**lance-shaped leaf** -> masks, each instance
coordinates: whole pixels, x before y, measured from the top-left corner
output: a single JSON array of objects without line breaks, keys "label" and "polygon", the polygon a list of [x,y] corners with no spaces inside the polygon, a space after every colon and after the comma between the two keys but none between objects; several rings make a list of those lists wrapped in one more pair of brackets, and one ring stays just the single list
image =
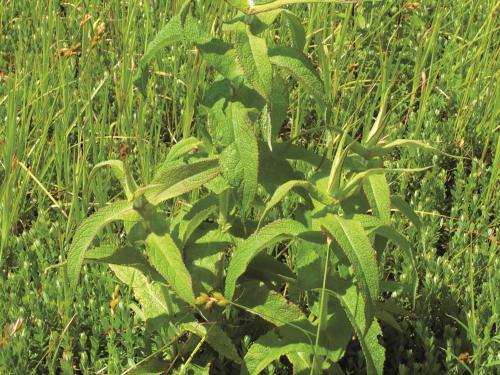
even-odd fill
[{"label": "lance-shaped leaf", "polygon": [[126,167],[124,163],[120,160],[109,160],[96,164],[92,170],[89,176],[89,181],[91,181],[97,171],[102,168],[110,168],[113,173],[118,180],[124,191],[127,198],[130,199],[137,188],[137,185],[130,172]]},{"label": "lance-shaped leaf", "polygon": [[363,189],[374,214],[386,223],[390,223],[390,212],[391,208],[390,191],[386,178],[384,174],[378,174],[374,175],[371,175],[363,180]]},{"label": "lance-shaped leaf", "polygon": [[305,232],[306,228],[300,223],[296,221],[288,219],[276,221],[262,228],[253,234],[239,245],[234,252],[229,265],[226,278],[225,293],[226,298],[232,300],[238,278],[245,272],[249,264],[258,253],[267,247],[272,246],[286,239],[294,238]]},{"label": "lance-shaped leaf", "polygon": [[155,269],[153,269],[144,255],[137,249],[130,246],[118,247],[109,245],[107,246],[101,246],[88,250],[85,254],[85,260],[88,262],[102,263],[116,265],[126,266],[135,269],[148,276],[154,281],[165,282],[165,279],[158,274]]},{"label": "lance-shaped leaf", "polygon": [[369,306],[373,306],[379,294],[379,275],[375,252],[361,224],[355,220],[342,218],[336,215],[330,214],[318,220],[324,231],[336,241],[340,246],[352,265],[354,270],[354,274],[360,287],[361,292],[366,302]]},{"label": "lance-shaped leaf", "polygon": [[[119,280],[133,289],[135,297],[142,307],[142,312],[144,320],[157,320],[159,319],[166,323],[166,315],[176,313],[172,309],[165,290],[163,290],[161,284],[152,282],[146,275],[137,269],[132,267],[121,265],[110,264],[110,268],[115,274]],[[165,320],[162,319],[163,316]]]},{"label": "lance-shaped leaf", "polygon": [[230,79],[234,79],[239,76],[243,75],[243,71],[237,63],[237,56],[235,50],[231,44],[218,39],[214,39],[209,42],[201,44],[197,44],[197,47],[201,53],[205,61],[226,78]]},{"label": "lance-shaped leaf", "polygon": [[246,275],[248,277],[257,280],[266,280],[278,283],[288,282],[293,284],[296,280],[296,276],[292,270],[284,263],[276,259],[272,256],[265,252],[261,252],[255,257],[249,265]]},{"label": "lance-shaped leaf", "polygon": [[160,274],[166,279],[170,286],[180,298],[189,304],[194,305],[195,298],[194,296],[191,277],[183,261],[181,253],[178,247],[169,235],[165,233],[160,235],[155,233],[150,233],[146,240],[147,248],[147,252],[151,263]]},{"label": "lance-shaped leaf", "polygon": [[[73,238],[68,252],[67,261],[67,273],[69,282],[72,290],[76,288],[85,253],[91,244],[96,235],[107,225],[112,222],[126,219],[130,219],[130,214],[134,215],[134,211],[131,203],[127,201],[117,201],[101,209],[91,216],[84,220],[77,230]],[[136,219],[139,219],[139,215],[135,214]]]},{"label": "lance-shaped leaf", "polygon": [[[254,342],[243,359],[243,364],[239,375],[258,375],[272,362],[279,359],[282,356],[291,353],[302,353],[315,354],[321,356],[329,356],[330,349],[320,345],[315,346],[314,341],[314,335],[312,337],[303,330],[298,329],[293,326],[283,326],[267,333]],[[310,334],[315,335],[311,332]]]},{"label": "lance-shaped leaf", "polygon": [[367,375],[378,374],[383,374],[384,363],[385,359],[385,349],[379,342],[378,338],[382,333],[379,323],[373,318],[373,314],[370,307],[366,305],[364,298],[360,294],[355,286],[352,286],[339,293],[332,293],[341,303],[360,343],[366,360],[367,370]]},{"label": "lance-shaped leaf", "polygon": [[201,337],[206,337],[206,340],[209,345],[222,356],[231,360],[236,363],[240,364],[242,361],[238,353],[236,348],[230,339],[220,326],[214,323],[201,324],[197,322],[182,324],[180,328],[193,333]]},{"label": "lance-shaped leaf", "polygon": [[165,163],[170,163],[181,158],[194,150],[203,142],[194,137],[190,137],[180,141],[171,147],[164,162]]},{"label": "lance-shaped leaf", "polygon": [[301,83],[303,87],[321,103],[325,104],[327,101],[324,94],[324,86],[322,81],[311,63],[302,52],[290,47],[279,46],[269,50],[269,55],[271,63],[284,70]]},{"label": "lance-shaped leaf", "polygon": [[463,159],[463,157],[458,156],[446,153],[433,146],[426,143],[422,141],[417,140],[405,139],[397,139],[393,141],[386,144],[380,144],[374,147],[369,149],[367,156],[371,157],[382,156],[386,155],[390,153],[395,149],[401,147],[408,147],[427,150],[433,152],[449,157],[457,159]]},{"label": "lance-shaped leaf", "polygon": [[164,201],[186,193],[200,187],[214,178],[220,173],[217,158],[208,158],[189,164],[173,164],[166,162],[160,167],[151,184],[138,189],[134,195],[134,200],[143,195],[154,205]]},{"label": "lance-shaped leaf", "polygon": [[147,64],[154,58],[159,51],[166,47],[174,44],[184,39],[184,31],[183,24],[191,1],[187,1],[181,9],[178,15],[174,16],[157,34],[153,40],[148,45],[144,54],[139,62],[139,68],[134,80],[134,84],[138,86],[143,95],[145,95],[148,76]]},{"label": "lance-shaped leaf", "polygon": [[182,244],[186,244],[196,229],[213,213],[217,211],[217,199],[215,195],[210,195],[206,197],[197,201],[183,217],[179,224],[179,239],[181,240]]},{"label": "lance-shaped leaf", "polygon": [[318,201],[327,206],[333,204],[336,200],[326,192],[319,189],[315,186],[309,182],[304,180],[292,180],[285,183],[278,187],[269,201],[267,202],[266,207],[261,217],[260,222],[261,222],[270,209],[277,205],[281,200],[287,196],[292,189],[299,188],[303,188],[310,194],[312,198]]},{"label": "lance-shaped leaf", "polygon": [[378,175],[390,172],[410,173],[419,172],[427,170],[432,167],[425,167],[421,168],[374,168],[363,171],[356,174],[347,182],[340,195],[344,199],[352,194],[362,182],[362,180],[370,176],[374,175]]},{"label": "lance-shaped leaf", "polygon": [[410,206],[404,199],[399,196],[392,196],[391,199],[391,206],[399,211],[408,218],[417,229],[420,229],[421,225],[420,219],[419,218]]},{"label": "lance-shaped leaf", "polygon": [[258,180],[259,158],[258,145],[254,131],[250,125],[246,109],[239,103],[234,103],[231,107],[231,113],[235,139],[235,143],[243,171],[243,188],[242,205],[243,211],[247,211],[254,199],[257,190]]},{"label": "lance-shaped leaf", "polygon": [[[242,285],[242,295],[237,301],[238,305],[243,306],[246,310],[279,327],[302,320],[306,320],[306,317],[298,306],[286,300],[284,296],[280,294],[270,290],[263,286],[259,285],[259,282],[251,281]],[[311,324],[311,332],[314,331]]]},{"label": "lance-shaped leaf", "polygon": [[238,61],[242,68],[245,74],[245,77],[257,91],[261,95],[268,101],[271,99],[273,71],[271,63],[269,59],[267,46],[264,38],[253,35],[247,27],[247,32],[238,32],[236,36],[236,50],[238,57]]},{"label": "lance-shaped leaf", "polygon": [[293,13],[287,10],[283,10],[281,13],[282,17],[286,20],[289,30],[290,30],[292,46],[296,49],[300,51],[304,50],[306,39],[306,33],[304,28],[299,18]]},{"label": "lance-shaped leaf", "polygon": [[397,246],[405,252],[411,264],[415,267],[415,259],[410,242],[400,233],[386,222],[375,216],[369,215],[359,214],[355,214],[350,218],[355,221],[359,222],[365,230],[367,234],[376,234],[381,236],[393,242]]}]

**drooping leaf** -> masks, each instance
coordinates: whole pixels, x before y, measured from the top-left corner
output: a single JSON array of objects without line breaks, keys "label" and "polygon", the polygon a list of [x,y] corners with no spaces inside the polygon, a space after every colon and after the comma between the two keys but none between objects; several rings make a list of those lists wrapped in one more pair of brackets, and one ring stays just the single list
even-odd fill
[{"label": "drooping leaf", "polygon": [[391,208],[390,189],[384,174],[378,174],[374,175],[371,175],[363,180],[363,189],[369,202],[374,214],[386,223],[390,223],[390,212]]},{"label": "drooping leaf", "polygon": [[361,224],[355,220],[342,218],[336,215],[329,214],[319,220],[322,227],[340,246],[354,268],[354,273],[366,302],[369,306],[373,306],[378,297],[379,291],[379,275],[375,252]]},{"label": "drooping leaf", "polygon": [[184,39],[184,30],[183,25],[184,19],[191,1],[187,1],[181,9],[179,13],[175,16],[157,33],[155,37],[148,45],[144,54],[140,60],[138,71],[134,79],[134,83],[140,90],[143,95],[146,95],[146,88],[149,74],[148,72],[147,65],[156,55],[159,51],[166,47],[174,44]]},{"label": "drooping leaf", "polygon": [[290,268],[284,263],[276,259],[272,256],[264,252],[262,252],[256,255],[248,267],[246,276],[260,280],[268,280],[276,282],[295,282],[296,276]]},{"label": "drooping leaf", "polygon": [[179,227],[179,238],[183,244],[187,243],[194,232],[209,216],[217,210],[217,200],[214,195],[210,195],[196,202],[187,213],[183,217]]},{"label": "drooping leaf", "polygon": [[139,250],[132,247],[131,246],[119,247],[109,245],[107,246],[102,246],[90,249],[85,254],[85,259],[87,262],[91,262],[108,264],[126,266],[137,270],[150,277],[155,281],[165,282],[165,279],[158,274],[151,266],[144,255]]},{"label": "drooping leaf", "polygon": [[118,180],[120,184],[126,195],[127,199],[130,199],[137,188],[137,184],[123,162],[120,160],[109,160],[96,164],[92,170],[89,176],[89,181],[91,181],[93,177],[98,170],[102,168],[110,168],[113,173]]},{"label": "drooping leaf", "polygon": [[293,220],[284,219],[273,222],[262,228],[250,236],[237,247],[231,259],[227,272],[225,290],[225,297],[231,300],[233,298],[237,280],[244,273],[252,259],[262,250],[267,247],[271,246],[285,239],[290,239],[298,236],[306,231],[306,228],[301,224]]},{"label": "drooping leaf", "polygon": [[373,313],[368,311],[372,309],[367,306],[364,299],[360,294],[354,285],[341,292],[334,294],[340,301],[350,321],[356,335],[361,345],[366,361],[368,375],[375,374],[383,374],[385,358],[385,349],[379,342],[378,338],[382,335],[382,331],[378,322],[373,317]]},{"label": "drooping leaf", "polygon": [[386,155],[390,153],[395,149],[399,147],[412,147],[432,151],[451,158],[461,159],[462,157],[446,153],[442,151],[437,148],[418,140],[404,139],[398,139],[388,143],[377,146],[369,150],[369,156],[382,156]]},{"label": "drooping leaf", "polygon": [[287,117],[287,115],[289,104],[289,94],[287,86],[285,81],[280,75],[275,73],[273,77],[272,84],[272,95],[269,104],[269,108],[271,123],[271,141],[274,141],[279,134],[282,126]]},{"label": "drooping leaf", "polygon": [[391,313],[387,311],[379,309],[377,309],[375,313],[375,317],[387,325],[390,326],[396,330],[401,334],[405,334],[404,333],[400,325]]},{"label": "drooping leaf", "polygon": [[412,209],[407,202],[403,200],[404,199],[399,196],[391,196],[391,203],[392,207],[398,210],[409,219],[412,224],[418,229],[420,229],[421,225],[420,219],[419,218]]},{"label": "drooping leaf", "polygon": [[[134,214],[132,203],[125,201],[117,201],[101,209],[91,216],[85,219],[76,231],[67,255],[67,273],[69,282],[72,290],[76,288],[85,253],[90,246],[95,236],[108,224],[115,221],[126,219],[128,214]],[[137,219],[140,217],[136,215]]]},{"label": "drooping leaf", "polygon": [[191,152],[203,142],[194,137],[188,137],[190,138],[183,139],[171,147],[164,162],[165,163],[171,163],[187,154]]},{"label": "drooping leaf", "polygon": [[172,164],[166,163],[161,166],[153,179],[151,184],[138,189],[134,195],[134,199],[144,195],[148,201],[155,205],[164,201],[186,193],[200,187],[220,174],[217,158],[206,158],[190,164]]},{"label": "drooping leaf", "polygon": [[262,336],[256,341],[252,345],[243,359],[243,364],[239,375],[258,375],[272,362],[279,359],[282,356],[291,353],[306,353],[310,355],[314,353],[321,356],[327,356],[329,353],[329,349],[319,345],[315,348],[314,341],[314,336],[307,335],[304,331],[292,326],[285,326],[275,329]]},{"label": "drooping leaf", "polygon": [[262,214],[261,221],[269,211],[272,208],[288,195],[290,191],[296,188],[303,188],[316,200],[327,206],[333,204],[336,200],[326,192],[319,189],[308,181],[302,180],[291,180],[280,186],[276,190],[271,198],[267,203],[264,211]]},{"label": "drooping leaf", "polygon": [[150,262],[161,275],[166,279],[170,286],[180,298],[189,304],[194,305],[195,298],[194,296],[191,277],[183,261],[181,253],[177,246],[170,236],[167,233],[159,235],[155,233],[150,233],[146,240],[147,248],[147,252]]},{"label": "drooping leaf", "polygon": [[161,374],[168,366],[170,362],[164,359],[163,358],[162,353],[157,354],[157,355],[147,358],[139,363],[126,370],[122,375],[152,375]]},{"label": "drooping leaf", "polygon": [[222,356],[231,360],[236,363],[240,364],[242,361],[238,353],[236,348],[231,340],[221,328],[220,326],[214,323],[201,324],[197,322],[187,323],[182,325],[180,329],[189,331],[201,337],[206,336],[206,342],[216,351]]},{"label": "drooping leaf", "polygon": [[237,303],[245,307],[250,312],[279,327],[288,324],[302,320],[306,320],[306,317],[298,306],[288,301],[280,294],[269,289],[255,281],[243,283],[242,288],[241,297],[238,298]]},{"label": "drooping leaf", "polygon": [[310,61],[307,58],[302,52],[290,47],[281,46],[269,49],[269,55],[271,63],[277,66],[285,71],[301,83],[303,87],[321,103],[325,104],[327,100],[324,94],[324,88],[323,83]]},{"label": "drooping leaf", "polygon": [[148,323],[148,320],[165,324],[168,320],[168,315],[174,314],[178,311],[174,311],[169,299],[167,291],[161,284],[152,282],[146,275],[137,269],[127,266],[117,265],[111,264],[110,267],[120,281],[132,288],[135,297],[140,304],[144,318]]},{"label": "drooping leaf", "polygon": [[203,44],[197,44],[197,47],[201,53],[205,61],[224,77],[230,79],[234,79],[243,75],[243,71],[237,63],[237,55],[235,50],[231,44],[218,39],[212,39],[211,41]]},{"label": "drooping leaf", "polygon": [[425,167],[421,168],[374,168],[368,169],[362,172],[357,173],[348,181],[343,189],[341,195],[343,199],[349,196],[355,191],[365,178],[370,176],[384,174],[390,172],[408,173],[421,172],[429,169],[431,167]]}]

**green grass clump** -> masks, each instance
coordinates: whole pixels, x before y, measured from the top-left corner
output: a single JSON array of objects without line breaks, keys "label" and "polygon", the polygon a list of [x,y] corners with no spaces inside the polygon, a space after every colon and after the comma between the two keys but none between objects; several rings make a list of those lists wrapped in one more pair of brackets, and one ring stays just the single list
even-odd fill
[{"label": "green grass clump", "polygon": [[[73,234],[83,219],[120,195],[122,190],[110,173],[100,172],[89,178],[93,166],[108,159],[124,159],[137,180],[148,184],[171,146],[192,135],[206,137],[206,115],[199,107],[216,74],[190,44],[175,44],[152,58],[145,97],[133,85],[141,56],[158,31],[181,9],[182,1],[97,1],[63,2],[51,1],[6,1],[0,8],[0,328],[5,328],[0,355],[0,373],[120,373],[147,357],[154,349],[166,346],[165,338],[173,336],[168,327],[149,338],[132,291],[103,265],[85,265],[79,285],[71,289],[67,281],[66,259]],[[327,117],[305,83],[292,81],[287,114],[278,138],[315,151],[330,160],[336,154],[331,129],[347,129],[354,138],[367,134],[386,101],[384,120],[387,143],[398,138],[422,140],[440,152],[416,148],[395,148],[386,167],[398,168],[432,167],[416,174],[390,174],[388,180],[392,193],[405,197],[422,222],[420,231],[400,220],[392,222],[412,242],[417,270],[405,254],[389,243],[379,261],[383,282],[381,301],[390,299],[398,326],[382,321],[383,345],[386,351],[385,373],[495,373],[499,365],[498,235],[500,142],[498,135],[498,4],[491,0],[401,2],[393,0],[380,2],[300,4],[291,7],[306,30],[303,50],[317,69],[331,112]],[[194,13],[202,28],[222,38],[222,22],[237,14],[225,1],[197,2]],[[366,368],[359,340],[351,340],[339,365],[346,373],[362,373]],[[281,22],[266,33],[268,44],[292,44],[293,29]],[[269,253],[294,270],[300,262],[292,246]],[[294,196],[269,214],[272,219],[295,212],[304,197]],[[105,229],[99,237],[101,243],[124,241],[118,235],[123,229],[119,225]],[[288,360],[276,360],[264,370],[269,374],[290,373]],[[241,354],[250,349],[256,337],[248,334],[237,344]],[[185,363],[196,349],[196,343],[189,342],[177,363]],[[24,323],[11,338],[7,329],[21,317]],[[231,373],[233,368],[213,366],[212,373]],[[121,288],[120,297],[111,297],[117,285]],[[416,275],[419,289],[411,289]],[[286,290],[291,299],[297,290]],[[308,168],[297,163],[301,172]]]}]

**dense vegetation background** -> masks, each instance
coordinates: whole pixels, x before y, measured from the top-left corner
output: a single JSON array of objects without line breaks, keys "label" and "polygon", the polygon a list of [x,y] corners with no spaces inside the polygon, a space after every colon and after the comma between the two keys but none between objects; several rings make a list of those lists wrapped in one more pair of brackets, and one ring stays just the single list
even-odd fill
[{"label": "dense vegetation background", "polygon": [[[108,305],[118,280],[103,266],[86,267],[77,295],[76,311],[66,308],[63,266],[70,238],[79,222],[121,190],[109,175],[99,174],[89,187],[88,175],[94,165],[104,160],[127,158],[142,181],[148,181],[170,145],[186,135],[204,129],[196,107],[213,74],[194,51],[182,46],[173,47],[155,61],[148,98],[139,96],[131,81],[145,45],[180,6],[178,1],[109,1],[3,0],[0,10],[0,325],[6,328],[0,346],[0,373],[19,374],[82,370],[86,373],[119,373],[145,356],[138,322],[128,307],[132,297],[125,289],[113,316]],[[295,7],[307,29],[308,55],[317,63],[335,104],[335,126],[353,124],[360,129],[372,119],[378,107],[377,83],[384,74],[394,85],[389,101],[389,138],[421,139],[458,159],[408,148],[393,155],[395,167],[433,167],[423,173],[393,177],[390,188],[406,197],[423,221],[422,232],[403,227],[416,249],[419,287],[415,306],[400,297],[400,302],[412,311],[400,321],[402,332],[384,326],[387,373],[494,373],[499,366],[498,223],[500,197],[498,186],[500,158],[498,130],[499,4],[493,0],[434,1],[411,2],[392,0],[359,2],[355,4],[314,4]],[[298,85],[292,94],[288,125],[282,137],[318,150],[325,145],[321,133],[308,131],[323,125],[317,120],[308,97]],[[214,34],[231,11],[223,0],[197,2],[197,14]],[[396,251],[384,259],[386,277],[410,277],[411,268]],[[358,373],[363,361],[359,348],[353,344],[341,365],[347,373]],[[7,332],[20,317],[24,322],[12,338]]]}]

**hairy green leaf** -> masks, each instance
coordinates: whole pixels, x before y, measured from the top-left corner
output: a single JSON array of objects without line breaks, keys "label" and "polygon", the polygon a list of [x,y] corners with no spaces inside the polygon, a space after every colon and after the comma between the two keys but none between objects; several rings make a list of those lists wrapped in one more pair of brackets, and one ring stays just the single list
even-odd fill
[{"label": "hairy green leaf", "polygon": [[259,157],[257,141],[253,130],[248,121],[247,112],[243,106],[239,103],[235,103],[231,106],[232,120],[236,146],[242,167],[243,171],[243,195],[241,204],[244,212],[248,210],[254,199],[257,189],[258,181]]},{"label": "hairy green leaf", "polygon": [[190,138],[183,139],[171,147],[164,162],[165,163],[171,163],[191,152],[199,146],[203,142],[194,137],[188,137]]},{"label": "hairy green leaf", "polygon": [[261,217],[261,221],[269,211],[272,208],[288,195],[291,190],[297,188],[303,188],[316,200],[327,206],[333,204],[336,200],[326,192],[319,189],[315,186],[309,182],[304,180],[291,180],[282,185],[278,187],[269,201],[267,202],[266,207]]},{"label": "hairy green leaf", "polygon": [[217,176],[220,172],[217,158],[207,158],[188,164],[171,164],[167,162],[162,165],[153,179],[151,184],[138,189],[134,195],[134,199],[143,195],[154,205],[164,201],[186,193],[200,187]]},{"label": "hairy green leaf", "polygon": [[293,13],[287,10],[283,10],[281,13],[282,17],[287,21],[287,24],[291,34],[291,38],[292,46],[299,51],[303,51],[305,46],[306,40],[306,33],[304,28],[299,18]]},{"label": "hairy green leaf", "polygon": [[206,231],[199,231],[202,233],[196,233],[196,239],[185,245],[184,254],[186,265],[192,277],[194,290],[196,295],[202,292],[208,293],[214,290],[221,290],[223,286],[223,257],[225,252],[232,244],[231,237],[226,233],[217,228]]},{"label": "hairy green leaf", "polygon": [[91,216],[84,220],[77,230],[72,240],[71,246],[68,251],[67,260],[67,273],[69,282],[72,290],[76,288],[85,253],[91,244],[95,236],[108,224],[115,221],[127,219],[127,214],[133,213],[132,203],[125,201],[117,201],[101,209]]},{"label": "hairy green leaf", "polygon": [[187,323],[180,326],[181,330],[189,331],[201,337],[205,336],[208,344],[222,356],[231,360],[236,363],[240,364],[242,361],[238,353],[236,348],[229,337],[227,335],[216,323],[201,324],[197,322]]},{"label": "hairy green leaf", "polygon": [[303,353],[320,355],[325,356],[329,355],[329,350],[321,345],[315,347],[313,337],[309,336],[304,331],[292,326],[284,326],[273,330],[262,336],[256,341],[252,345],[243,359],[243,365],[240,372],[241,375],[258,375],[272,362],[279,359],[282,356],[291,353]]},{"label": "hairy green leaf", "polygon": [[179,238],[184,245],[188,242],[195,230],[217,210],[217,200],[214,195],[210,195],[206,197],[197,201],[191,208],[183,217],[180,223],[179,234]]},{"label": "hairy green leaf", "polygon": [[237,63],[237,55],[235,50],[231,44],[218,39],[214,39],[209,42],[202,44],[197,44],[197,47],[201,53],[205,61],[209,64],[223,76],[229,79],[234,79],[244,74],[243,71]]},{"label": "hairy green leaf", "polygon": [[276,292],[269,290],[265,287],[258,284],[258,282],[253,281],[242,284],[242,294],[237,301],[238,305],[244,306],[248,311],[270,322],[278,327],[301,320],[306,320],[305,316],[298,306],[286,300],[284,296]]},{"label": "hairy green leaf", "polygon": [[412,209],[407,202],[403,200],[404,199],[399,196],[391,196],[391,206],[398,210],[409,219],[412,224],[418,229],[420,229],[421,225],[420,219],[419,218]]},{"label": "hairy green leaf", "polygon": [[274,222],[262,228],[253,234],[240,244],[234,252],[229,265],[226,278],[225,293],[226,298],[231,299],[233,298],[237,280],[244,273],[252,259],[262,250],[279,242],[286,239],[290,239],[298,236],[306,231],[305,227],[297,221],[286,219],[282,219]]},{"label": "hairy green leaf", "polygon": [[372,309],[366,305],[364,299],[357,290],[356,286],[351,286],[341,293],[334,294],[339,300],[344,308],[347,315],[353,327],[357,337],[361,345],[366,361],[368,375],[375,374],[383,374],[383,370],[385,358],[385,349],[379,342],[378,337],[382,335],[382,331],[378,323],[371,312],[367,311]]},{"label": "hairy green leaf", "polygon": [[179,297],[190,305],[194,305],[194,296],[191,277],[183,261],[181,253],[176,244],[168,234],[159,235],[155,233],[150,233],[146,239],[147,249],[147,253],[151,263],[156,269],[166,280]]},{"label": "hairy green leaf", "polygon": [[221,167],[221,171],[222,175],[230,185],[234,187],[238,187],[242,182],[244,178],[244,173],[243,166],[238,150],[237,145],[234,143],[224,149],[221,153],[219,159]]},{"label": "hairy green leaf", "polygon": [[375,251],[372,247],[368,238],[361,224],[355,220],[342,218],[336,215],[329,214],[326,217],[319,219],[321,226],[340,246],[352,265],[354,269],[355,276],[360,286],[362,294],[368,305],[373,306],[378,297],[379,291],[379,277]]},{"label": "hairy green leaf", "polygon": [[146,275],[137,269],[127,266],[110,264],[110,268],[121,281],[133,289],[135,297],[141,306],[143,315],[146,320],[160,320],[164,322],[167,321],[165,315],[173,314],[176,312],[170,302],[168,293],[161,284],[152,282]]},{"label": "hairy green leaf", "polygon": [[143,95],[146,95],[146,89],[148,78],[147,64],[152,60],[161,49],[174,44],[184,39],[184,30],[183,25],[184,19],[191,1],[187,1],[181,9],[178,15],[174,16],[157,34],[153,40],[148,45],[144,54],[139,62],[139,69],[134,79],[134,83],[140,90]]},{"label": "hairy green leaf", "polygon": [[102,263],[116,265],[126,266],[135,269],[152,278],[153,281],[165,282],[165,279],[158,274],[155,269],[153,269],[144,255],[139,250],[132,247],[131,246],[119,247],[109,245],[107,246],[102,246],[90,249],[85,254],[85,260],[88,262]]},{"label": "hairy green leaf", "polygon": [[378,174],[376,175],[371,175],[363,180],[363,188],[374,214],[386,223],[390,223],[390,212],[391,208],[390,189],[384,174]]},{"label": "hairy green leaf", "polygon": [[89,180],[90,182],[98,169],[103,168],[110,168],[113,173],[118,180],[124,191],[127,199],[130,199],[137,188],[137,184],[123,162],[119,160],[109,160],[96,164],[92,170],[89,176]]},{"label": "hairy green leaf", "polygon": [[303,87],[321,103],[325,104],[327,100],[324,94],[323,82],[319,76],[311,63],[302,52],[290,47],[281,46],[269,49],[269,55],[271,63],[284,70],[292,76],[303,85]]}]

